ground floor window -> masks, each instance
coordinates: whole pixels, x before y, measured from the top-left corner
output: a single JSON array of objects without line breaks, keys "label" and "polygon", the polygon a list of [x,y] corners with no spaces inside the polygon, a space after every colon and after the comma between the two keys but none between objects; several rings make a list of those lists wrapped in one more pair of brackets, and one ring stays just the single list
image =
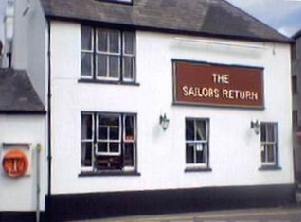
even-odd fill
[{"label": "ground floor window", "polygon": [[186,163],[189,168],[189,166],[193,167],[195,166],[204,167],[208,167],[209,145],[209,120],[207,119],[195,118],[186,118]]},{"label": "ground floor window", "polygon": [[83,112],[81,118],[81,165],[83,169],[94,171],[121,170],[135,170],[136,142],[136,115],[127,113],[112,113],[90,112]]},{"label": "ground floor window", "polygon": [[278,127],[277,123],[272,123],[264,122],[260,124],[260,131],[261,151],[261,162],[263,166],[270,165],[277,165],[278,157],[277,158],[278,152]]}]

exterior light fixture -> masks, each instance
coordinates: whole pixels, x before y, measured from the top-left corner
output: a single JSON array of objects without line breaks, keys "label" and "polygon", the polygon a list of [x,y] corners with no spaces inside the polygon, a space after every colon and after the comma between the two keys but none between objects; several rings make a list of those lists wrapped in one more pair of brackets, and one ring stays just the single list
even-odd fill
[{"label": "exterior light fixture", "polygon": [[260,123],[257,119],[256,121],[252,120],[251,123],[251,129],[255,129],[254,130],[257,135],[260,133]]},{"label": "exterior light fixture", "polygon": [[165,112],[163,116],[161,115],[160,114],[159,122],[161,126],[163,129],[164,130],[165,130],[169,127],[170,119],[167,118],[166,114]]}]

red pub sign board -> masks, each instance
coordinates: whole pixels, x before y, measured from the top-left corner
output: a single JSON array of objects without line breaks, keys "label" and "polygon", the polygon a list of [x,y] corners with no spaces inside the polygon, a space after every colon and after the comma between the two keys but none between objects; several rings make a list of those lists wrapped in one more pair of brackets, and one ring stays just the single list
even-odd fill
[{"label": "red pub sign board", "polygon": [[226,65],[185,61],[173,61],[173,94],[174,104],[187,105],[219,106],[224,107],[231,107],[255,109],[264,109],[263,77],[263,70],[262,68]]}]

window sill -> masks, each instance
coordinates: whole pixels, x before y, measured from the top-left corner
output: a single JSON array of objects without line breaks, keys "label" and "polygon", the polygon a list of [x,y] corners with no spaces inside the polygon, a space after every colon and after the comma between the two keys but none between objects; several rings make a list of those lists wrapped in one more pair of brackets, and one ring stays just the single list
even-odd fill
[{"label": "window sill", "polygon": [[108,176],[106,177],[115,176],[140,176],[142,175],[138,172],[134,171],[105,171],[97,172],[91,171],[87,171],[85,172],[81,172],[79,175],[79,177],[97,177]]},{"label": "window sill", "polygon": [[88,79],[82,78],[77,81],[80,83],[87,83],[102,84],[106,84],[121,85],[136,86],[140,86],[140,84],[136,82],[117,81],[111,80],[106,80],[92,79]]},{"label": "window sill", "polygon": [[281,170],[281,167],[280,167],[276,165],[263,165],[258,169],[261,171],[276,170]]},{"label": "window sill", "polygon": [[211,168],[207,167],[188,167],[185,169],[185,173],[196,172],[211,172],[212,170]]}]

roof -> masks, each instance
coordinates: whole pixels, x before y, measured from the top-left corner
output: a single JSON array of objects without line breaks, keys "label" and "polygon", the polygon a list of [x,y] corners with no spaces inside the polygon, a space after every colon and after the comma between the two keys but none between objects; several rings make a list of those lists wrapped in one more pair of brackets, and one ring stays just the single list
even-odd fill
[{"label": "roof", "polygon": [[98,0],[41,0],[46,17],[57,19],[98,22],[112,24],[125,25],[143,30],[155,30],[164,32],[183,33],[196,35],[220,37],[220,38],[241,39],[256,41],[283,42],[293,42],[290,38],[286,37],[240,9],[223,0],[134,0],[133,5],[129,5]]},{"label": "roof", "polygon": [[295,33],[292,38],[296,40],[297,39],[301,37],[301,28],[297,33],[296,31],[296,35]]},{"label": "roof", "polygon": [[41,113],[45,111],[44,105],[34,89],[27,75],[26,71],[9,69],[0,69],[0,112],[10,113],[20,112],[37,113],[41,112]]}]

